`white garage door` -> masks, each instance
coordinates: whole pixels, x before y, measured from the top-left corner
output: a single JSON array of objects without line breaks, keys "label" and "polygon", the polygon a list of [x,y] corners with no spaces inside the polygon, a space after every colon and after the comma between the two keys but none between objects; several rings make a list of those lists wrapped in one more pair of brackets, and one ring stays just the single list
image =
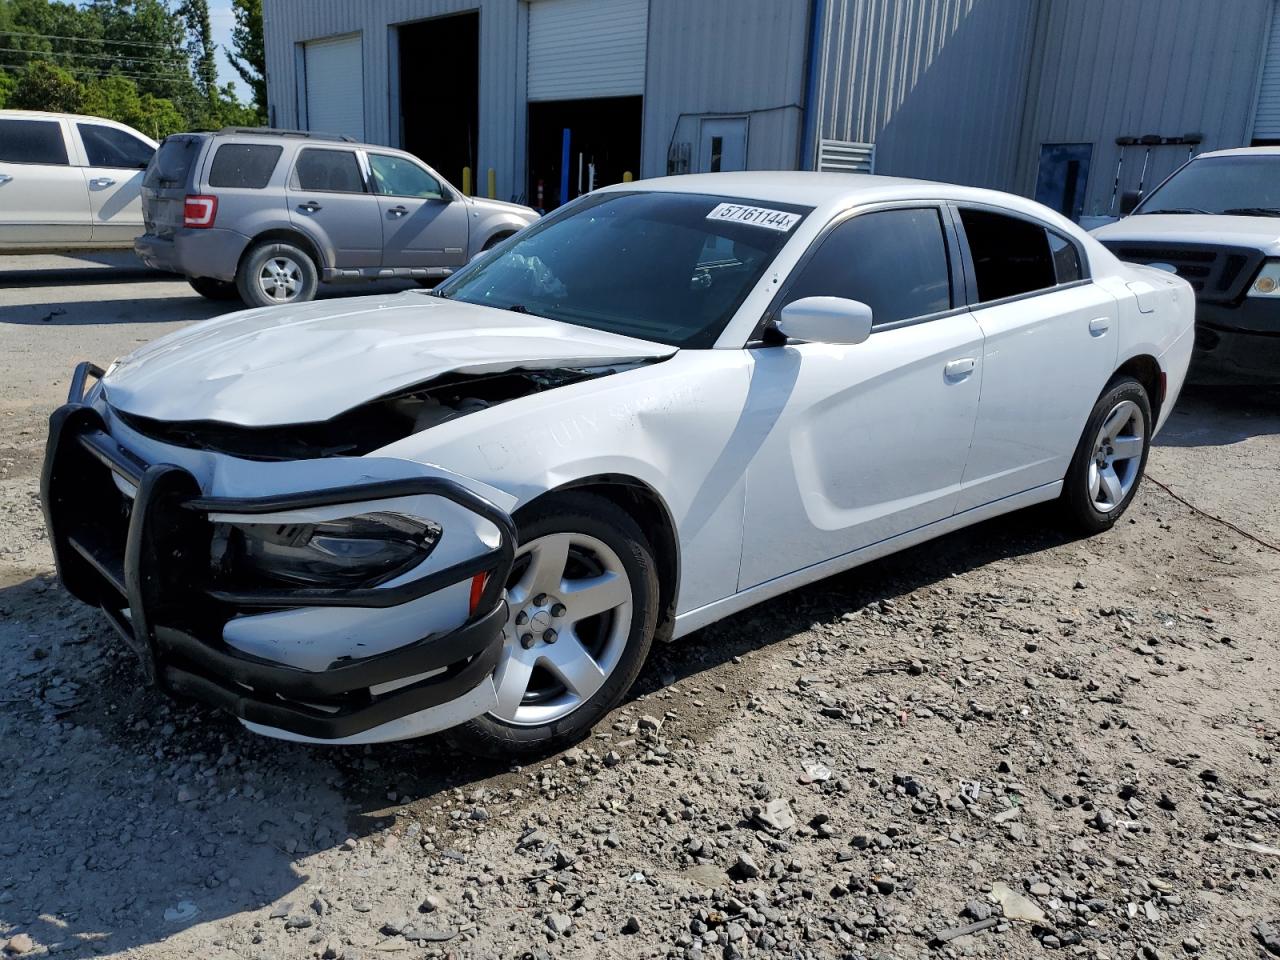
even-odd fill
[{"label": "white garage door", "polygon": [[308,130],[346,135],[358,140],[364,140],[363,69],[361,35],[357,35],[307,42],[305,46],[305,86]]},{"label": "white garage door", "polygon": [[532,101],[642,95],[644,90],[648,0],[535,0],[530,5],[528,35],[528,99]]},{"label": "white garage door", "polygon": [[1254,139],[1280,139],[1280,4],[1276,5],[1273,14],[1260,89],[1253,134]]}]

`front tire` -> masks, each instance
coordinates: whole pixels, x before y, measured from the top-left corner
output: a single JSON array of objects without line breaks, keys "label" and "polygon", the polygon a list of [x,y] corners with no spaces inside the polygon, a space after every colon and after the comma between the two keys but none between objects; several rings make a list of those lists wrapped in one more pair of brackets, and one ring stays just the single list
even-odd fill
[{"label": "front tire", "polygon": [[1091,413],[1066,476],[1060,502],[1065,519],[1072,527],[1086,534],[1099,533],[1111,528],[1129,507],[1138,490],[1149,452],[1153,419],[1149,398],[1144,387],[1130,376],[1113,380],[1098,400]]},{"label": "front tire", "polygon": [[187,280],[192,289],[203,297],[212,301],[228,301],[238,299],[240,295],[235,282],[206,277],[194,277],[188,276]]},{"label": "front tire", "polygon": [[269,306],[314,300],[318,286],[318,271],[315,263],[305,251],[292,244],[267,240],[252,247],[244,256],[237,271],[236,286],[243,301],[251,307]]},{"label": "front tire", "polygon": [[499,700],[494,712],[467,723],[455,732],[467,748],[498,757],[546,754],[580,740],[629,691],[651,647],[658,618],[658,581],[650,544],[631,516],[610,501],[590,493],[566,493],[549,496],[518,518],[521,543],[507,593],[511,614],[504,635],[504,652],[493,677]]}]

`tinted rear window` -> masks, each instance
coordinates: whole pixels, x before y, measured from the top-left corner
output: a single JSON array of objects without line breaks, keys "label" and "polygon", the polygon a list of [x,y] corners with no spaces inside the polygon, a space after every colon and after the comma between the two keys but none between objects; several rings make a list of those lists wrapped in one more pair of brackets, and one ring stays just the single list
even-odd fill
[{"label": "tinted rear window", "polygon": [[364,192],[364,184],[354,152],[345,150],[315,149],[304,149],[299,154],[295,167],[295,175],[299,189],[333,192]]},{"label": "tinted rear window", "polygon": [[1,119],[0,124],[0,161],[37,164],[67,165],[68,159],[61,124],[55,121],[19,119]]},{"label": "tinted rear window", "polygon": [[170,136],[162,142],[148,167],[144,180],[144,186],[149,188],[181,186],[185,188],[190,169],[198,154],[203,138],[187,136]]},{"label": "tinted rear window", "polygon": [[983,303],[1054,287],[1058,281],[1057,269],[1045,229],[1032,222],[983,210],[961,209],[960,215],[971,253],[978,287],[978,300]]},{"label": "tinted rear window", "polygon": [[262,144],[240,144],[228,143],[218,147],[211,166],[208,183],[212,187],[235,187],[261,189],[266,186],[282,153],[282,147]]}]

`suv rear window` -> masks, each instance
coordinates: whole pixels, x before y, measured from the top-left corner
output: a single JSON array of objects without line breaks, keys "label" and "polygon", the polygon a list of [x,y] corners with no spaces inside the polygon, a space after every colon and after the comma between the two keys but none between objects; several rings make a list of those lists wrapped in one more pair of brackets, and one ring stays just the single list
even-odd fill
[{"label": "suv rear window", "polygon": [[310,148],[300,151],[295,166],[295,178],[300,189],[333,192],[364,193],[364,184],[355,153],[347,150],[317,149]]},{"label": "suv rear window", "polygon": [[68,165],[68,158],[61,125],[58,121],[19,119],[0,119],[0,161],[35,164]]},{"label": "suv rear window", "polygon": [[267,185],[282,153],[282,147],[277,145],[227,143],[218,147],[211,166],[208,183],[212,187],[221,187],[261,189]]},{"label": "suv rear window", "polygon": [[167,137],[160,145],[147,169],[142,186],[153,189],[160,187],[185,187],[191,166],[198,155],[203,138],[196,136],[186,136],[181,135]]}]

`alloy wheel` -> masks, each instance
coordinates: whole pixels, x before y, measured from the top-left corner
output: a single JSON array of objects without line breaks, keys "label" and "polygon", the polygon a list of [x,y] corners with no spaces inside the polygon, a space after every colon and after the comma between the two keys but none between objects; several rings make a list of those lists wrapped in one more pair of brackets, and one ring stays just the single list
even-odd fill
[{"label": "alloy wheel", "polygon": [[518,549],[507,595],[510,613],[504,632],[504,650],[494,677],[498,703],[493,715],[504,722],[520,726],[538,726],[557,721],[580,707],[603,686],[622,658],[630,633],[633,609],[631,584],[619,555],[603,541],[582,533],[556,533],[532,540]]},{"label": "alloy wheel", "polygon": [[1123,503],[1137,482],[1146,440],[1146,421],[1141,408],[1131,400],[1121,400],[1105,417],[1096,437],[1088,473],[1089,496],[1094,508],[1103,514],[1110,513]]},{"label": "alloy wheel", "polygon": [[287,256],[274,256],[265,261],[259,273],[258,282],[260,289],[267,298],[277,302],[287,302],[293,300],[298,294],[302,286],[302,271],[297,262]]}]

